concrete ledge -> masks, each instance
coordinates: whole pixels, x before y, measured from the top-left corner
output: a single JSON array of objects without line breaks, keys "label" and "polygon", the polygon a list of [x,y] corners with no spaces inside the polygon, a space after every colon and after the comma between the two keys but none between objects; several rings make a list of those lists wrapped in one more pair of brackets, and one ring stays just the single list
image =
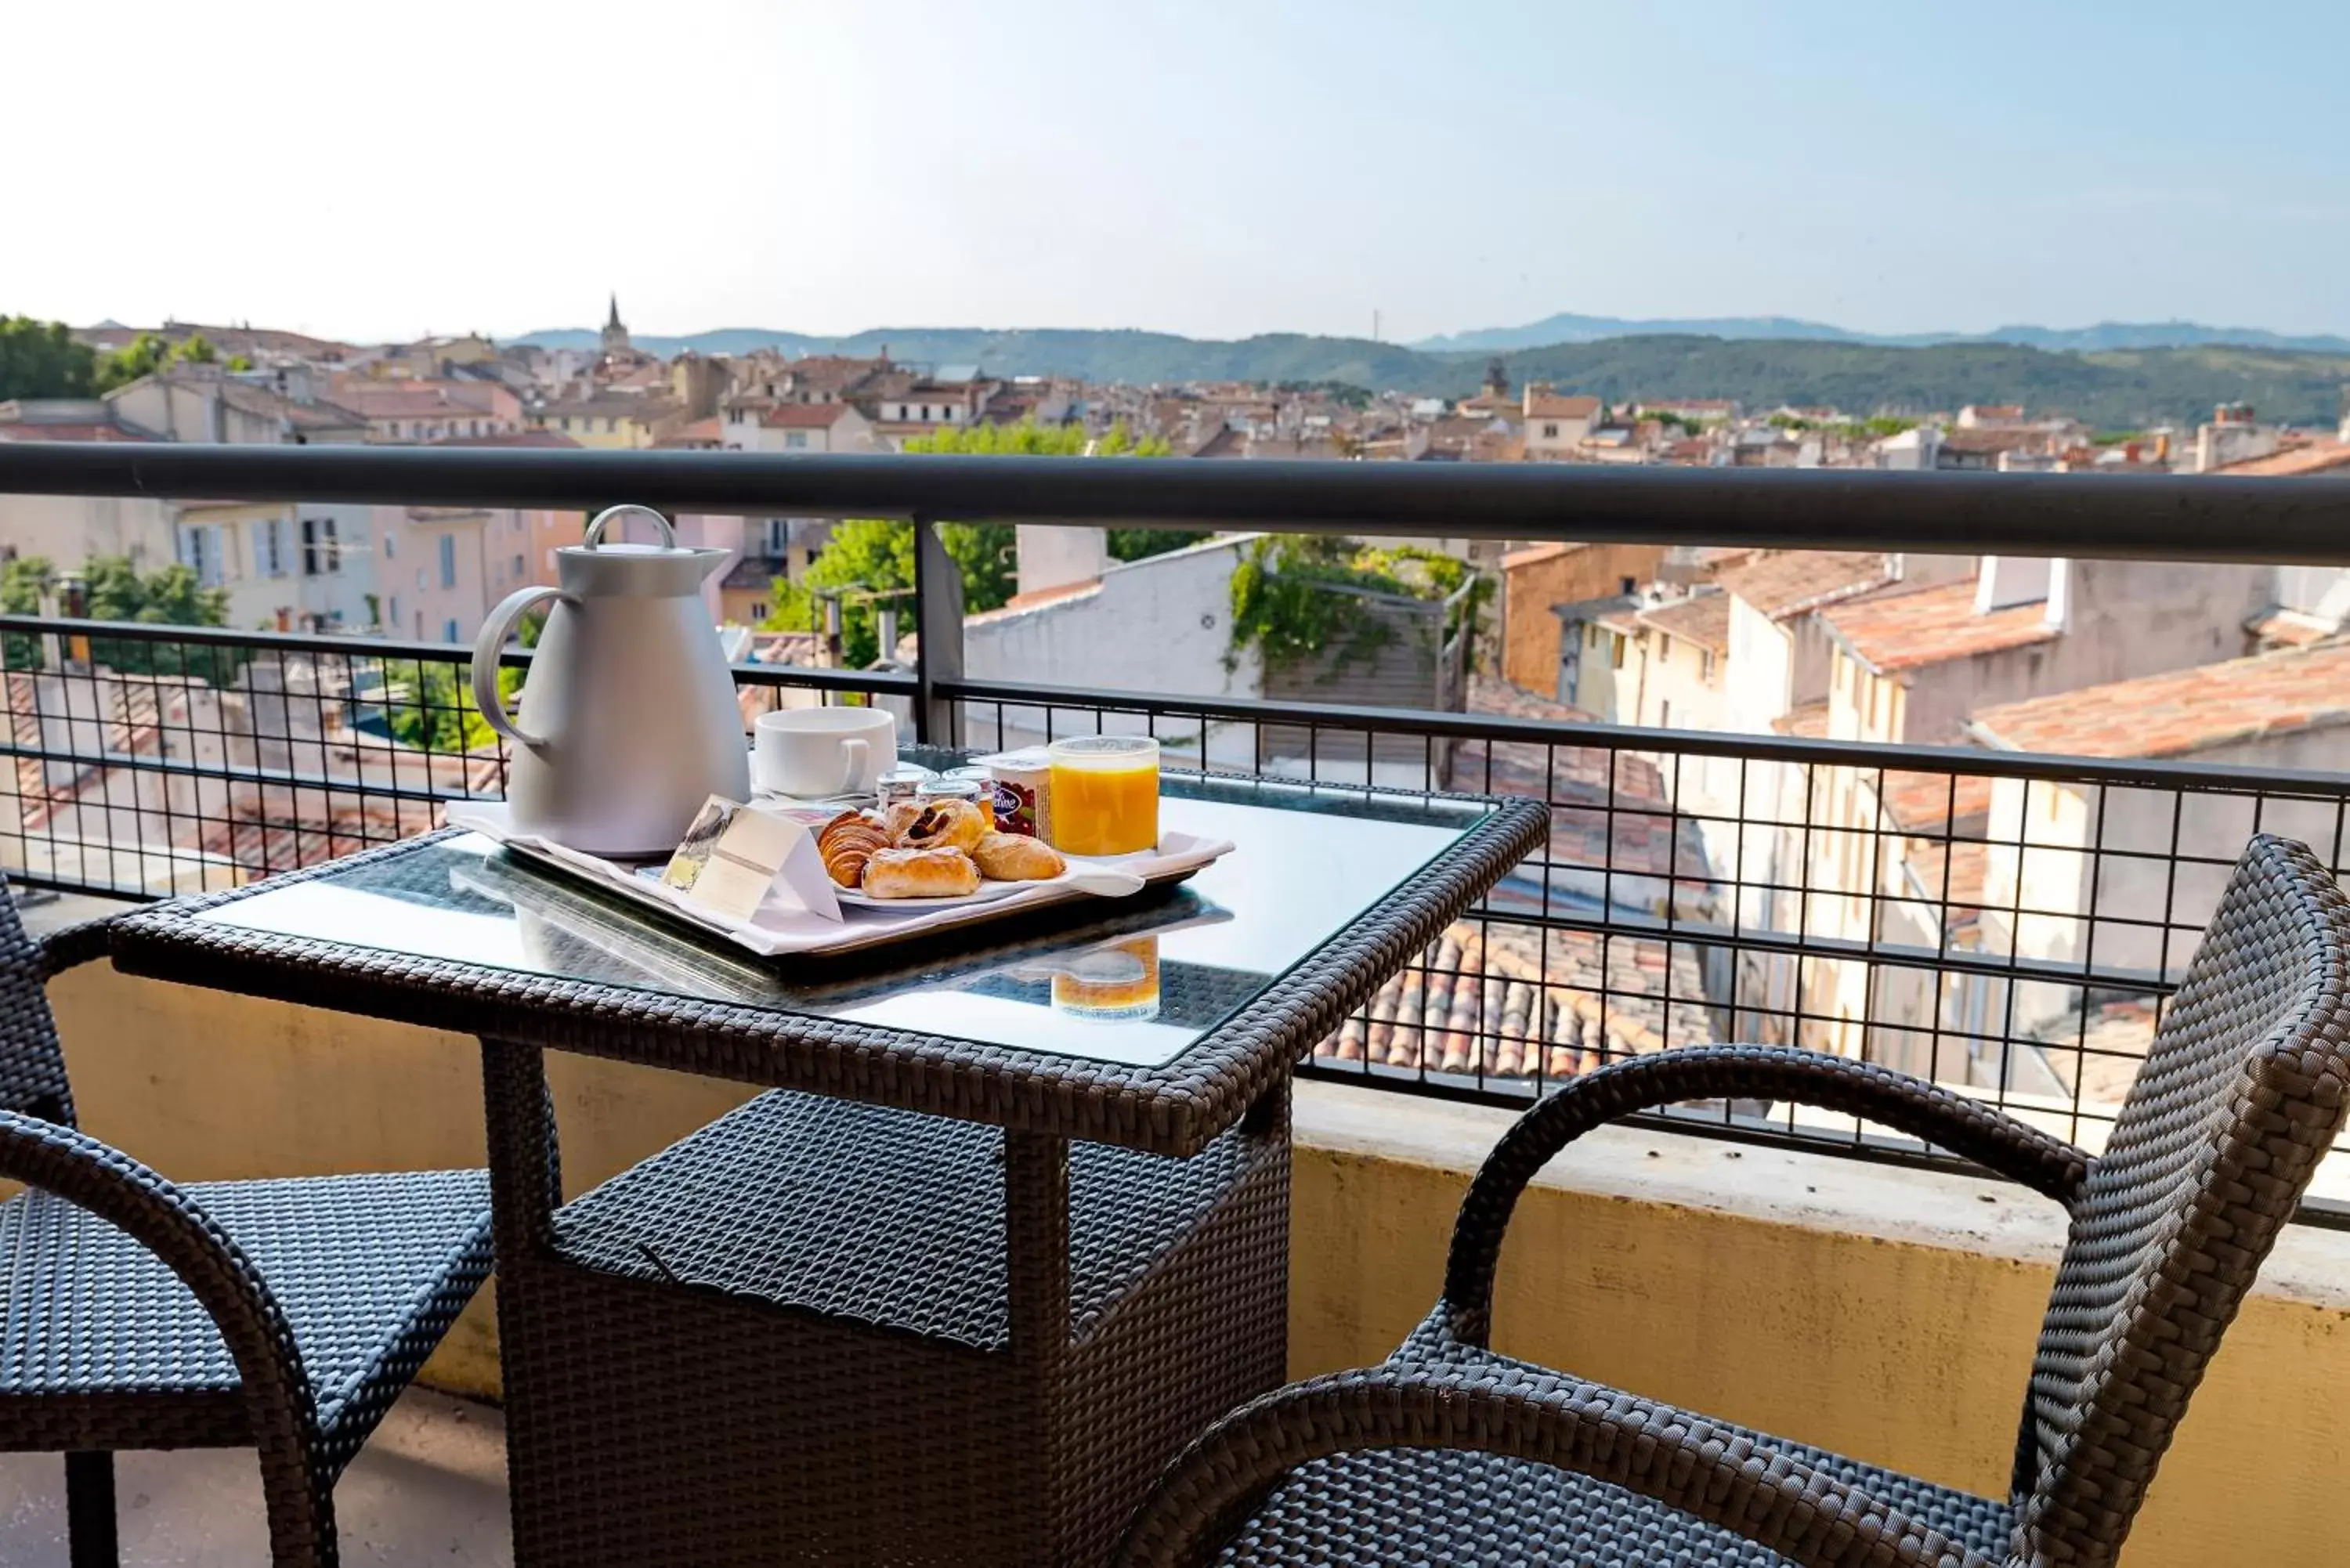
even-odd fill
[{"label": "concrete ledge", "polygon": [[[2065,1231],[2061,1210],[2011,1185],[1641,1130],[1607,1128],[1583,1140],[1550,1165],[1523,1199],[1505,1244],[1496,1299],[1496,1345],[1507,1353],[1991,1496],[2005,1491],[2033,1344]],[[2168,1457],[2125,1558],[2130,1568],[2344,1561],[2339,1501],[2350,1429],[2350,1237],[2299,1227],[2288,1233],[2217,1360]],[[1437,1297],[1453,1214],[1472,1171],[1513,1117],[1510,1113],[1315,1082],[1297,1090],[1291,1363],[1294,1376],[1381,1360]]]}]

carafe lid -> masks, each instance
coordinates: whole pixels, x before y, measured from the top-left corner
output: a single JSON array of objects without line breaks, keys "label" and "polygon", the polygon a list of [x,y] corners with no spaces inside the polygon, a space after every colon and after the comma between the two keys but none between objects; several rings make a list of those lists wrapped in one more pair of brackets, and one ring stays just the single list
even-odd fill
[{"label": "carafe lid", "polygon": [[[674,528],[668,516],[654,507],[637,504],[625,504],[604,509],[587,524],[581,545],[560,546],[559,555],[584,555],[655,556],[665,555],[687,555],[696,553],[690,547],[678,545]],[[619,540],[605,543],[605,533],[615,522],[633,514],[648,518],[659,531],[660,544],[647,545]]]},{"label": "carafe lid", "polygon": [[[722,567],[730,556],[722,549],[680,545],[669,518],[651,506],[628,503],[603,510],[588,524],[580,545],[562,546],[556,551],[557,576],[566,594],[591,596],[671,596],[697,593],[704,577]],[[659,545],[604,540],[608,527],[634,513],[650,520],[660,534]]]}]

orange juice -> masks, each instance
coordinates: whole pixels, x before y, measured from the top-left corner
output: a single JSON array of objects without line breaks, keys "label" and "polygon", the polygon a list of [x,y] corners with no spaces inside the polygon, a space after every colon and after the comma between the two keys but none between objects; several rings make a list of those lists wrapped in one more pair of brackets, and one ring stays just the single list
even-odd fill
[{"label": "orange juice", "polygon": [[1159,839],[1159,749],[1156,741],[1142,736],[1082,736],[1053,742],[1050,748],[1051,842],[1066,854],[1094,857],[1128,854],[1155,848]]},{"label": "orange juice", "polygon": [[1161,1006],[1158,939],[1144,935],[1078,955],[1053,977],[1051,995],[1054,1010],[1072,1016],[1107,1021],[1156,1018]]}]

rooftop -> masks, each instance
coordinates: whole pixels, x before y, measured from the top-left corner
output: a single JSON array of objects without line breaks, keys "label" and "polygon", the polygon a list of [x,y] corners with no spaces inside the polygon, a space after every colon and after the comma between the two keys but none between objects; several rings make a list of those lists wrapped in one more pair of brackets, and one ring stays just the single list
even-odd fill
[{"label": "rooftop", "polygon": [[1638,617],[1641,624],[1660,632],[1688,640],[1718,653],[1725,653],[1729,646],[1730,597],[1727,593],[1713,592],[1699,594],[1647,610]]},{"label": "rooftop", "polygon": [[2350,641],[2333,641],[2043,697],[1980,711],[1967,728],[1981,742],[2002,749],[2103,757],[2158,758],[2350,722]]},{"label": "rooftop", "polygon": [[1553,419],[1587,419],[1596,415],[1600,408],[1600,400],[1595,396],[1540,394],[1529,393],[1523,400],[1525,417]]},{"label": "rooftop", "polygon": [[1889,557],[1882,552],[1779,552],[1757,554],[1747,561],[1721,571],[1716,579],[1721,587],[1772,619],[1784,619],[1882,587],[1897,579]]},{"label": "rooftop", "polygon": [[851,405],[845,403],[819,403],[816,404],[781,404],[762,413],[760,421],[764,427],[786,429],[828,429],[854,410]]},{"label": "rooftop", "polygon": [[2331,472],[2350,466],[2350,443],[2327,438],[2285,448],[2271,455],[2219,467],[2210,472],[2234,477],[2293,477]]},{"label": "rooftop", "polygon": [[1976,578],[1921,588],[1888,592],[1846,602],[1823,613],[1833,634],[1850,654],[1880,674],[1939,665],[2057,639],[2063,628],[2047,621],[2044,603],[2035,602],[1980,614],[1975,611]]}]

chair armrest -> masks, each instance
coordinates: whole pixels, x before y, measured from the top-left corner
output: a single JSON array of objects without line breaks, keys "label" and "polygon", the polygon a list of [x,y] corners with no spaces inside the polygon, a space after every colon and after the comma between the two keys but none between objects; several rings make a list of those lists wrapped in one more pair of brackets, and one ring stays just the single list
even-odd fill
[{"label": "chair armrest", "polygon": [[1227,1416],[1174,1461],[1135,1518],[1119,1560],[1125,1568],[1192,1568],[1204,1563],[1260,1505],[1279,1479],[1305,1463],[1342,1453],[1387,1449],[1446,1449],[1495,1454],[1555,1467],[1611,1483],[1747,1539],[1804,1568],[1996,1568],[1987,1560],[1786,1453],[1759,1447],[1746,1435],[1598,1385],[1535,1371],[1499,1376],[1481,1367],[1473,1383],[1436,1373],[1381,1368],[1342,1373],[1290,1386]]},{"label": "chair armrest", "polygon": [[231,1237],[189,1196],[144,1164],[77,1129],[12,1112],[0,1111],[0,1176],[54,1194],[116,1227],[150,1251],[191,1290],[220,1331],[235,1367],[265,1477],[275,1467],[315,1478],[293,1498],[269,1488],[273,1541],[309,1525],[288,1511],[305,1509],[331,1521],[331,1496],[319,1490],[326,1468],[314,1462],[321,1442],[315,1397],[287,1320],[261,1275]]},{"label": "chair armrest", "polygon": [[44,980],[106,955],[109,950],[110,927],[117,915],[107,915],[55,929],[36,940],[41,974]]},{"label": "chair armrest", "polygon": [[1445,1293],[1456,1334],[1471,1344],[1484,1345],[1489,1331],[1494,1272],[1503,1234],[1518,1197],[1535,1174],[1568,1144],[1594,1128],[1630,1115],[1686,1100],[1743,1096],[1790,1101],[1865,1117],[1927,1140],[2070,1207],[2087,1172],[2091,1158],[2081,1149],[1983,1104],[1920,1079],[1850,1059],[1799,1050],[1748,1045],[1679,1047],[1618,1062],[1572,1081],[1519,1117],[1481,1167],[1457,1217],[1447,1265]]}]

